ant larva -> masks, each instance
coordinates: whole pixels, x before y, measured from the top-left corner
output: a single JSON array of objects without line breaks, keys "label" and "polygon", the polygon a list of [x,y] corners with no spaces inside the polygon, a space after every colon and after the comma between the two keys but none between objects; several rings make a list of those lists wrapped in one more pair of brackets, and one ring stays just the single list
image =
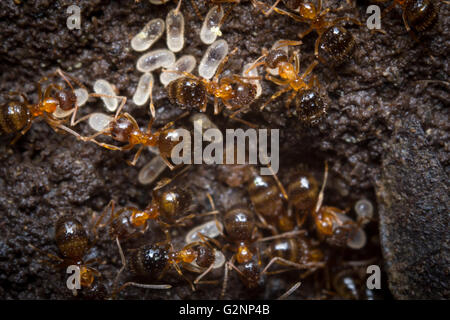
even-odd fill
[{"label": "ant larva", "polygon": [[[438,6],[431,0],[390,0],[388,1],[392,1],[391,5],[389,6],[383,11],[382,16],[385,16],[389,12],[396,6],[400,6],[402,10],[402,16],[403,22],[407,31],[415,38],[413,31],[418,32],[423,32],[429,29],[434,25],[437,20],[438,16]],[[376,2],[387,2],[388,0],[380,0],[376,0]]]},{"label": "ant larva", "polygon": [[[326,113],[326,106],[317,90],[320,86],[318,81],[316,75],[311,76],[309,82],[304,79],[310,75],[319,62],[316,60],[311,63],[305,72],[301,75],[299,74],[300,70],[300,62],[296,52],[289,57],[284,50],[277,49],[273,49],[269,51],[264,51],[262,56],[255,61],[253,65],[248,71],[260,65],[264,65],[266,68],[277,69],[280,79],[266,73],[266,79],[282,87],[282,88],[270,97],[260,108],[261,111],[271,102],[283,94],[292,91],[292,93],[286,101],[285,105],[289,113],[291,113],[290,104],[294,102],[295,111],[293,113],[302,121],[314,124],[318,122],[321,117]],[[287,41],[279,41],[280,47],[285,46],[290,46],[301,45],[301,41]],[[262,61],[258,61],[264,58],[266,58]]]},{"label": "ant larva", "polygon": [[237,48],[224,58],[218,67],[212,80],[197,76],[187,72],[167,71],[168,72],[178,72],[184,76],[173,81],[168,85],[168,91],[169,97],[172,103],[176,103],[184,108],[195,109],[205,112],[207,107],[207,98],[210,93],[214,98],[214,114],[220,113],[219,104],[220,99],[228,110],[239,110],[249,105],[254,101],[256,94],[256,85],[242,81],[247,78],[236,75],[219,79],[224,67],[230,56],[237,52]]},{"label": "ant larva", "polygon": [[349,17],[342,17],[331,20],[325,18],[330,10],[329,8],[322,10],[322,0],[318,0],[317,6],[310,2],[301,2],[297,1],[298,5],[297,8],[299,15],[280,9],[276,7],[280,0],[277,0],[266,12],[261,8],[269,6],[257,0],[252,0],[255,7],[260,8],[266,16],[274,11],[280,14],[289,16],[296,21],[309,24],[309,28],[298,36],[302,39],[311,32],[315,30],[318,35],[315,44],[315,57],[325,64],[326,60],[319,53],[319,47],[327,54],[327,58],[329,62],[336,66],[341,64],[349,58],[353,53],[355,49],[355,40],[352,34],[342,26],[337,25],[342,22],[352,22],[360,27],[362,23],[356,19]]},{"label": "ant larva", "polygon": [[79,106],[77,102],[77,94],[68,78],[77,83],[83,89],[78,91],[80,99],[84,103],[88,96],[86,88],[75,78],[66,74],[61,70],[57,69],[58,70],[49,77],[57,76],[61,76],[70,88],[66,89],[59,85],[54,83],[49,84],[44,92],[42,89],[42,82],[47,81],[48,77],[44,77],[37,83],[38,101],[36,104],[30,104],[25,94],[17,92],[10,92],[9,95],[14,96],[20,96],[23,101],[11,101],[5,104],[0,107],[0,134],[4,134],[17,133],[16,137],[12,140],[11,144],[13,144],[30,129],[34,119],[41,117],[55,130],[60,129],[73,134],[77,135],[75,132],[63,124],[71,114],[70,126],[74,126],[78,121],[75,121],[76,116]]},{"label": "ant larva", "polygon": [[100,272],[88,266],[89,265],[99,261],[96,259],[92,259],[85,261],[84,257],[93,245],[93,243],[89,243],[88,235],[82,223],[73,217],[67,215],[59,218],[55,225],[55,240],[61,254],[62,258],[58,256],[45,252],[31,244],[29,244],[30,247],[53,260],[57,262],[56,264],[47,261],[43,261],[58,269],[63,269],[71,265],[79,266],[80,270],[80,284],[82,287],[89,288],[94,284],[95,277],[101,277]]},{"label": "ant larva", "polygon": [[325,167],[325,173],[321,190],[317,198],[317,202],[313,212],[312,212],[318,234],[326,240],[331,245],[343,247],[347,246],[353,249],[361,249],[366,243],[366,235],[360,224],[355,222],[346,215],[346,211],[330,206],[322,206],[325,188],[328,176],[328,165],[326,162]]}]

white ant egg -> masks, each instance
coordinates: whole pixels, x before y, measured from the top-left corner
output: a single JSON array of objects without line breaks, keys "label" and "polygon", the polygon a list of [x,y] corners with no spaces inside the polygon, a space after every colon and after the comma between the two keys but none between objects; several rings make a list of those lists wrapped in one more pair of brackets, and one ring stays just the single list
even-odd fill
[{"label": "white ant egg", "polygon": [[141,72],[150,72],[162,67],[168,67],[175,62],[175,57],[174,53],[166,49],[160,49],[152,51],[145,54],[138,59],[136,66],[137,70]]},{"label": "white ant egg", "polygon": [[178,7],[177,9],[171,10],[168,14],[166,18],[166,27],[167,33],[166,40],[168,49],[174,52],[179,52],[183,48],[184,44],[184,17]]},{"label": "white ant egg", "polygon": [[[243,69],[242,76],[247,77],[258,77],[258,73],[257,68],[254,68],[247,73],[246,71],[253,65],[253,63],[249,63],[245,65],[244,65]],[[243,79],[244,82],[247,82],[255,85],[256,87],[256,94],[255,98],[257,98],[261,95],[262,91],[262,88],[259,80],[255,80]]]},{"label": "white ant egg", "polygon": [[[115,90],[114,89],[112,85],[107,81],[103,79],[98,79],[94,84],[93,88],[95,93],[112,96],[116,96]],[[117,98],[109,97],[101,97],[108,111],[114,112],[117,109],[119,102]]]},{"label": "white ant egg", "polygon": [[213,6],[208,12],[202,26],[200,33],[200,38],[203,43],[208,44],[212,44],[216,39],[219,34],[218,29],[221,21],[224,15],[223,11],[222,6]]},{"label": "white ant egg", "polygon": [[369,200],[365,199],[361,199],[355,203],[354,209],[358,217],[358,220],[363,221],[361,222],[366,223],[368,222],[373,218],[373,214],[374,210],[373,205]]},{"label": "white ant egg", "polygon": [[131,45],[132,49],[139,52],[144,51],[148,49],[163,35],[164,29],[165,24],[163,20],[158,18],[159,19],[154,19],[147,23],[141,31],[133,37],[131,41]]},{"label": "white ant egg", "polygon": [[228,54],[228,43],[224,40],[218,40],[211,44],[208,48],[205,53],[199,65],[198,70],[200,76],[206,79],[210,79],[214,76],[219,65],[222,61]]},{"label": "white ant egg", "polygon": [[[196,64],[196,60],[194,56],[190,55],[184,55],[175,62],[174,64],[167,68],[167,70],[170,70],[184,72],[190,72],[194,69]],[[160,75],[160,82],[165,86],[166,86],[171,82],[183,76],[184,75],[172,72],[162,71]]]},{"label": "white ant egg", "polygon": [[138,178],[139,183],[145,185],[153,183],[158,177],[167,167],[167,166],[163,159],[159,155],[155,155],[149,163],[148,163],[139,171]]},{"label": "white ant egg", "polygon": [[149,0],[150,3],[156,5],[161,5],[166,3],[170,1],[171,0]]},{"label": "white ant egg", "polygon": [[150,73],[144,73],[140,78],[135,92],[133,96],[133,101],[136,105],[140,106],[144,105],[147,101],[151,94],[150,89],[154,81],[153,75]]},{"label": "white ant egg", "polygon": [[195,227],[188,232],[185,238],[185,241],[187,244],[198,241],[202,241],[198,234],[199,233],[211,238],[215,238],[221,234],[223,230],[223,226],[221,222],[217,220],[212,220]]},{"label": "white ant egg", "polygon": [[96,131],[101,131],[106,128],[109,124],[114,119],[112,116],[102,113],[92,113],[89,118],[88,123],[91,128]]}]

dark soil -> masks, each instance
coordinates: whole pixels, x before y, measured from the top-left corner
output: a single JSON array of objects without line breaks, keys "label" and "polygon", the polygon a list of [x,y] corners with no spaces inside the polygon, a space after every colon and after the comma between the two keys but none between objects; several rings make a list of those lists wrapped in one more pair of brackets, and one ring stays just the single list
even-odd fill
[{"label": "dark soil", "polygon": [[[360,198],[370,199],[376,206],[375,220],[367,228],[369,244],[361,251],[337,250],[328,253],[334,256],[341,255],[354,261],[375,257],[385,274],[381,296],[400,298],[449,298],[448,180],[449,166],[449,127],[448,58],[450,35],[449,6],[442,4],[437,24],[416,42],[408,34],[402,22],[400,9],[395,9],[381,21],[386,34],[368,32],[367,28],[348,25],[356,40],[356,50],[353,58],[337,69],[319,65],[315,71],[327,96],[328,110],[324,120],[317,126],[306,126],[287,116],[282,97],[260,112],[258,106],[277,90],[274,84],[263,80],[263,95],[242,118],[261,127],[280,128],[280,177],[285,182],[298,167],[310,169],[321,180],[324,160],[330,164],[330,176],[325,195],[325,203],[348,209]],[[66,287],[66,275],[40,262],[41,256],[27,245],[32,244],[47,252],[58,253],[53,236],[53,224],[62,214],[73,214],[88,226],[94,213],[100,213],[112,198],[122,205],[135,205],[142,208],[151,200],[151,186],[142,186],[136,180],[139,171],[153,156],[145,151],[134,168],[125,164],[134,154],[110,151],[78,141],[74,137],[56,133],[44,122],[36,121],[28,133],[12,146],[8,145],[12,137],[4,137],[0,146],[0,299],[71,299],[73,294]],[[32,1],[0,1],[0,78],[1,104],[7,100],[9,91],[23,91],[31,101],[37,101],[36,82],[59,67],[77,78],[91,89],[96,79],[103,78],[116,85],[121,95],[132,97],[140,75],[134,68],[140,54],[130,49],[130,39],[151,19],[165,16],[175,3],[156,7],[143,0],[139,4],[132,0],[110,1],[103,0],[63,1],[36,0]],[[238,51],[226,68],[239,75],[242,65],[257,58],[263,47],[269,48],[277,39],[295,39],[307,26],[275,14],[267,18],[253,9],[248,1],[241,1],[222,29],[230,48],[238,47]],[[195,195],[193,210],[200,212],[209,210],[205,195],[210,192],[222,212],[235,203],[250,203],[244,188],[230,188],[216,179],[216,166],[196,166],[174,183],[191,188]],[[194,294],[183,279],[172,272],[163,280],[175,286],[170,290],[162,291],[128,288],[119,297],[126,299],[214,299],[220,295],[220,285],[201,285]],[[298,272],[278,276],[269,277],[264,287],[253,290],[247,290],[234,273],[228,285],[227,298],[276,298],[298,279]],[[88,255],[107,261],[99,268],[109,289],[120,264],[117,248],[105,233]],[[184,2],[183,11],[186,21],[186,47],[176,55],[193,54],[199,61],[206,47],[198,37],[201,25],[188,0]],[[166,91],[158,82],[153,90],[157,114],[155,126],[160,127],[182,112],[170,103]],[[75,3],[82,8],[81,30],[70,30],[66,27],[67,7]],[[302,71],[313,61],[315,34],[304,38],[301,50]],[[310,277],[291,298],[318,298],[314,283],[324,280]],[[144,237],[124,244],[124,248],[134,248],[147,241],[160,241],[164,237],[153,224]],[[125,108],[144,126],[150,117],[146,108],[135,106],[130,99]],[[357,1],[355,9],[344,13],[365,21],[368,1]],[[104,110],[101,101],[92,99],[82,110],[82,114]],[[213,119],[223,129],[242,125],[223,116],[218,116]],[[188,228],[174,229],[174,246],[180,245]],[[340,1],[324,1],[324,7],[337,8]],[[211,279],[222,279],[223,268],[210,275]],[[161,39],[151,49],[165,48],[165,40]],[[84,134],[91,132],[83,123],[76,129]],[[204,16],[208,11],[203,1],[197,1]],[[124,273],[123,280],[130,279],[129,271]],[[419,80],[439,80],[431,84]]]}]

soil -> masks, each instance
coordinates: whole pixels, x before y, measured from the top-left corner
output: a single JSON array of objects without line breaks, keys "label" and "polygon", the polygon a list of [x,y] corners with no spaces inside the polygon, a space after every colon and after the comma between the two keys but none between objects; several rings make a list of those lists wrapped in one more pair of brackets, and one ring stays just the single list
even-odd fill
[{"label": "soil", "polygon": [[[298,168],[307,168],[321,180],[325,160],[330,166],[330,176],[325,195],[325,203],[343,208],[352,208],[356,200],[367,198],[375,205],[375,218],[367,227],[368,245],[362,250],[328,250],[328,254],[352,260],[374,259],[383,271],[382,289],[377,295],[382,298],[449,298],[448,180],[449,166],[449,120],[448,63],[450,14],[448,5],[441,4],[437,24],[415,41],[404,28],[399,7],[382,19],[382,28],[387,32],[369,32],[366,27],[347,24],[357,43],[354,57],[336,69],[320,64],[315,70],[328,106],[324,119],[317,126],[307,126],[287,114],[282,97],[260,112],[259,105],[277,91],[277,85],[263,80],[263,94],[242,117],[260,128],[280,128],[280,178],[285,183]],[[66,274],[54,270],[40,261],[42,257],[29,244],[58,255],[53,232],[54,222],[63,214],[75,214],[86,226],[113,198],[120,206],[135,205],[143,209],[151,199],[152,186],[141,186],[137,180],[138,171],[154,156],[145,150],[134,168],[126,164],[134,153],[108,151],[95,145],[78,141],[73,136],[55,133],[44,121],[36,121],[28,133],[14,145],[8,145],[12,137],[2,137],[0,151],[0,299],[73,299],[72,292],[66,288]],[[75,1],[82,10],[81,30],[70,30],[66,27],[67,9],[74,1],[31,1],[1,1],[0,6],[0,103],[6,103],[9,91],[24,92],[32,102],[37,100],[36,82],[59,67],[91,88],[96,79],[104,78],[115,85],[121,95],[132,97],[140,75],[134,66],[140,54],[130,49],[130,39],[150,20],[157,17],[164,18],[176,2],[156,7],[147,1],[122,0],[118,1],[92,0]],[[222,29],[224,39],[239,52],[227,64],[226,72],[240,74],[243,65],[260,57],[262,48],[269,48],[278,39],[297,39],[297,34],[306,30],[307,25],[276,14],[265,17],[254,9],[247,0],[234,8]],[[216,178],[217,166],[195,166],[174,183],[190,188],[194,195],[192,211],[204,212],[210,210],[205,195],[210,192],[221,213],[236,203],[250,203],[245,188],[230,188]],[[208,299],[219,297],[221,285],[200,285],[195,293],[175,272],[169,272],[164,281],[173,284],[173,289],[162,291],[128,288],[119,294],[120,299]],[[226,299],[276,298],[298,279],[298,272],[290,272],[279,276],[269,276],[264,286],[251,290],[246,288],[235,273],[230,278]],[[117,271],[121,266],[117,248],[105,232],[88,254],[106,261],[98,268],[109,291]],[[200,60],[207,47],[199,38],[201,23],[189,1],[184,1],[182,10],[186,20],[185,47],[177,56],[190,53]],[[183,112],[170,103],[165,89],[157,80],[153,93],[157,112],[155,127],[160,127]],[[310,276],[290,299],[318,298],[320,293],[313,285],[322,279]],[[304,39],[300,54],[302,71],[312,62],[316,36],[313,32]],[[153,225],[143,237],[123,244],[126,250],[149,241],[161,241],[164,235]],[[150,117],[147,108],[135,106],[130,99],[125,108],[144,127]],[[356,1],[356,7],[339,13],[353,16],[364,22],[369,1]],[[214,116],[208,109],[208,113],[220,128],[246,127],[222,115]],[[185,232],[202,219],[198,218],[189,227],[174,229],[172,236],[175,247],[181,246]],[[81,110],[82,114],[105,110],[100,100],[91,99]],[[337,8],[342,1],[323,1],[326,8]],[[197,0],[201,14],[206,15],[209,6]],[[85,123],[75,129],[85,135],[91,132]],[[222,279],[223,268],[210,274],[211,279]],[[164,36],[151,49],[165,48]],[[121,280],[131,279],[127,270]],[[189,126],[188,120],[180,120],[181,125]]]}]

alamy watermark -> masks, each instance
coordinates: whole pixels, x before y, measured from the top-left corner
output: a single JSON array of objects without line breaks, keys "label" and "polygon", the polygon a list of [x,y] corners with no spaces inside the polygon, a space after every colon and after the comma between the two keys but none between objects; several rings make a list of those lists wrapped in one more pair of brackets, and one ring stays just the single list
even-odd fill
[{"label": "alamy watermark", "polygon": [[[172,149],[171,156],[171,160],[175,165],[186,164],[255,164],[270,166],[270,169],[266,167],[261,167],[260,172],[261,175],[272,175],[278,172],[279,166],[279,129],[248,129],[245,131],[242,129],[226,129],[225,134],[225,146],[223,134],[219,129],[213,128],[209,128],[203,132],[203,119],[194,120],[194,129],[193,140],[190,131],[182,128],[176,129],[171,137],[172,141],[181,141]],[[270,156],[268,153],[268,145],[269,131],[270,133]],[[210,142],[204,149],[203,142]]]}]

